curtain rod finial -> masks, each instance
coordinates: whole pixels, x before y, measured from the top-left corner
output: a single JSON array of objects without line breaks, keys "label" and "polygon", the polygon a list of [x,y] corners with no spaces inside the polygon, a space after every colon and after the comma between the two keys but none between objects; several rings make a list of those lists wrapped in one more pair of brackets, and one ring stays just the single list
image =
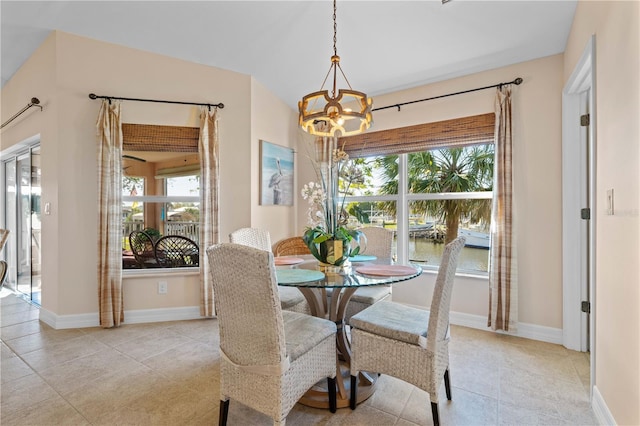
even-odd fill
[{"label": "curtain rod finial", "polygon": [[523,81],[523,79],[518,77],[518,78],[515,79],[514,82],[516,85],[520,85]]},{"label": "curtain rod finial", "polygon": [[41,102],[40,101],[38,98],[34,97],[32,98],[31,99],[31,103],[35,105],[37,105]]},{"label": "curtain rod finial", "polygon": [[91,93],[88,95],[90,99],[95,99],[93,100],[97,99],[97,95],[93,93]]}]

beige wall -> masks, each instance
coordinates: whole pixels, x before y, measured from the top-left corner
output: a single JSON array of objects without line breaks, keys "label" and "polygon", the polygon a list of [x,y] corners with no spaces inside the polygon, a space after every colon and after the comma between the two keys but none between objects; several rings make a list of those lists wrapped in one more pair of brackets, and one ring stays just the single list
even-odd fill
[{"label": "beige wall", "polygon": [[[54,207],[51,216],[42,215],[42,243],[43,263],[47,261],[44,253],[57,252],[59,248],[60,233],[57,224],[57,183],[59,172],[58,163],[64,160],[64,151],[57,148],[60,106],[57,100],[56,75],[56,37],[49,37],[43,43],[14,76],[2,89],[1,106],[2,122],[24,107],[32,97],[37,97],[43,107],[42,113],[38,108],[32,108],[4,128],[0,140],[0,151],[4,153],[8,150],[17,149],[19,142],[42,139],[50,141],[48,145],[42,144],[41,148],[42,194],[50,194],[47,198],[42,198],[42,207],[48,200]],[[43,264],[43,274],[46,272],[52,286],[57,288],[58,276],[61,267],[58,263],[50,262],[46,266]],[[50,306],[59,306],[59,293],[55,290],[48,295]]]},{"label": "beige wall", "polygon": [[[561,124],[562,55],[553,56],[389,94],[374,97],[374,108],[485,86],[522,77],[525,83],[513,88],[514,144],[514,170],[517,205],[519,313],[519,322],[558,329],[562,328],[561,221]],[[381,130],[494,111],[495,90],[485,90],[472,93],[403,106],[399,112],[394,108],[374,112],[373,130]],[[454,287],[452,310],[459,313],[486,316],[488,307],[488,283],[486,279],[458,277]],[[393,300],[415,305],[429,306],[435,275],[425,274],[419,279],[394,285]],[[300,184],[316,179],[313,170],[307,167],[300,170],[299,179]],[[301,200],[299,213],[300,233],[305,225],[306,205]]]},{"label": "beige wall", "polygon": [[[251,104],[252,110],[252,120],[251,125],[252,133],[251,142],[252,150],[250,174],[251,178],[251,227],[269,230],[272,243],[284,238],[295,235],[296,225],[296,204],[298,200],[297,194],[294,194],[294,206],[260,205],[260,139],[278,145],[295,148],[294,130],[297,125],[297,114],[287,105],[259,82],[252,78]],[[298,155],[294,154],[294,164],[298,161]],[[294,175],[294,189],[296,180]]]},{"label": "beige wall", "polygon": [[[640,168],[640,86],[638,80],[640,73],[640,1],[581,1],[578,5],[565,54],[564,69],[564,81],[570,76],[590,37],[595,33],[596,117],[596,240],[595,339],[595,384],[606,403],[617,424],[640,425],[640,270],[639,226]],[[614,216],[606,216],[606,193],[607,189],[614,189]]]},{"label": "beige wall", "polygon": [[[2,131],[2,151],[40,133],[42,156],[43,203],[51,202],[52,214],[42,218],[43,252],[42,267],[43,279],[42,300],[44,309],[61,316],[97,312],[97,275],[96,271],[97,219],[97,157],[95,124],[101,101],[88,99],[88,93],[128,97],[224,103],[226,107],[219,111],[220,135],[220,212],[221,219],[220,238],[224,241],[231,230],[251,224],[251,173],[237,173],[251,166],[252,151],[251,136],[251,80],[249,76],[58,32],[51,35],[2,90],[2,121],[21,108],[33,96],[39,97],[45,108],[43,113],[32,111]],[[135,310],[150,307],[173,307],[198,306],[197,277],[171,277],[168,295],[157,295],[157,278],[125,280],[125,310]],[[199,126],[198,107],[137,102],[122,102],[122,122],[170,125]]]}]

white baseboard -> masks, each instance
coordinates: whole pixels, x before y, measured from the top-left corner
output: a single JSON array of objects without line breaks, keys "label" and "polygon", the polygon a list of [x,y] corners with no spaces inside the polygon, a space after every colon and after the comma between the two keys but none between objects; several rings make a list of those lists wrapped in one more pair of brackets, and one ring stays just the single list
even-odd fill
[{"label": "white baseboard", "polygon": [[[504,333],[510,335],[557,344],[562,344],[562,329],[549,327],[526,323],[518,323],[516,333]],[[487,318],[483,316],[457,312],[450,312],[450,318],[451,324],[489,331],[492,331],[487,325]]]},{"label": "white baseboard", "polygon": [[562,345],[563,343],[563,330],[560,328],[555,328],[526,323],[518,323],[518,332],[515,334],[521,337]]},{"label": "white baseboard", "polygon": [[130,311],[125,311],[125,323],[131,324],[140,323],[147,323],[169,321],[174,321],[198,319],[202,318],[200,314],[200,308],[197,306],[192,306],[190,307],[140,310]]},{"label": "white baseboard", "polygon": [[594,386],[592,396],[592,408],[597,419],[600,425],[614,426],[617,424],[605,401],[599,391],[597,387],[598,386]]},{"label": "white baseboard", "polygon": [[[562,329],[555,328],[525,323],[518,323],[516,333],[503,333],[506,334],[556,344],[562,344]],[[450,314],[450,320],[451,324],[488,331],[492,331],[487,325],[487,318],[483,316],[452,311]],[[409,305],[421,309],[425,308],[421,306]]]},{"label": "white baseboard", "polygon": [[[169,321],[188,320],[201,318],[198,306],[187,307],[155,309],[125,311],[125,324],[146,323]],[[40,312],[40,320],[56,329],[99,327],[99,317],[97,313],[70,315],[56,315],[41,307]],[[512,335],[525,338],[558,344],[562,344],[562,330],[554,328],[524,323],[518,323],[518,331]],[[488,320],[483,316],[457,312],[450,312],[451,324],[483,330],[490,331],[486,324]]]},{"label": "white baseboard", "polygon": [[39,311],[39,319],[43,322],[55,329],[86,328],[99,326],[99,318],[98,313],[79,314],[69,315],[58,315],[47,310],[41,307]]},{"label": "white baseboard", "polygon": [[[187,320],[197,319],[201,318],[199,307],[193,306],[191,307],[169,308],[125,311],[125,320],[123,324],[150,323],[157,322]],[[99,326],[99,317],[98,312],[94,313],[70,315],[57,315],[40,307],[40,320],[44,322],[55,329],[83,328]]]}]

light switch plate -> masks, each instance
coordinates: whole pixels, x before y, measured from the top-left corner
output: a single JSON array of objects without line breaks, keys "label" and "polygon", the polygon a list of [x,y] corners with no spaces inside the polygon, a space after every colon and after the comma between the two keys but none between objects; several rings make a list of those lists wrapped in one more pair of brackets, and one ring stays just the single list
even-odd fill
[{"label": "light switch plate", "polygon": [[608,191],[607,189],[607,215],[614,215],[614,191],[613,189],[609,189]]}]

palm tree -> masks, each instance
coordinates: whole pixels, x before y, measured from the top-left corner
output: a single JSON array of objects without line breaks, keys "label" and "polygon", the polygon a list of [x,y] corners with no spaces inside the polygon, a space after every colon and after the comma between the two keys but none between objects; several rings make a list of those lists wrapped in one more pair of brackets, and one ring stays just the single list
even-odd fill
[{"label": "palm tree", "polygon": [[[492,190],[494,158],[494,148],[492,144],[458,148],[442,149],[408,154],[408,188],[410,193],[476,192]],[[445,242],[449,242],[457,237],[460,220],[468,220],[472,222],[490,221],[490,200],[466,200],[426,200],[412,202],[412,212],[420,214],[427,214],[444,222],[447,230]],[[397,194],[398,176],[397,156],[381,158],[378,164],[382,169],[385,179],[382,192],[386,194]],[[395,203],[384,203],[383,208],[395,211]]]}]

